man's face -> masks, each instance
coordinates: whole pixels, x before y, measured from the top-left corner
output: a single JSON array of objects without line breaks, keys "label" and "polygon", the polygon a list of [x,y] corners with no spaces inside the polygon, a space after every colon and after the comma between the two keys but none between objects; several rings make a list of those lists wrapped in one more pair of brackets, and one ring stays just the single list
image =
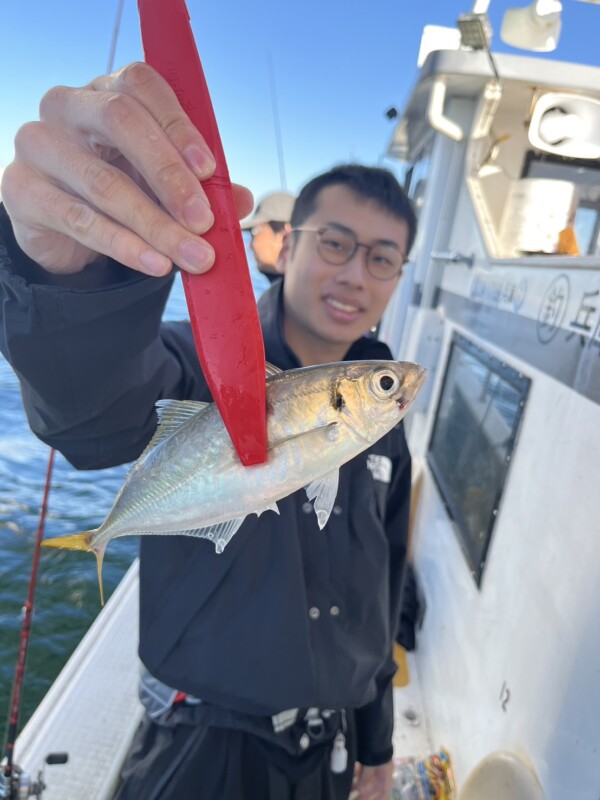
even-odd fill
[{"label": "man's face", "polygon": [[[358,247],[351,259],[344,265],[330,265],[317,254],[315,233],[291,233],[286,240],[279,259],[278,269],[285,274],[284,291],[285,312],[284,330],[287,341],[304,365],[341,360],[353,342],[362,336],[378,323],[397,284],[398,277],[388,280],[379,280],[371,276],[366,268],[366,247]],[[333,185],[325,188],[318,195],[316,209],[299,227],[319,230],[327,225],[339,226],[353,232],[358,242],[368,246],[382,242],[397,247],[402,255],[406,255],[408,227],[405,221],[393,216],[373,200],[364,199],[346,187]]]},{"label": "man's face", "polygon": [[269,223],[265,222],[254,226],[251,230],[250,248],[252,252],[258,268],[262,273],[277,274],[276,266],[278,258],[282,245],[284,232],[275,233]]}]

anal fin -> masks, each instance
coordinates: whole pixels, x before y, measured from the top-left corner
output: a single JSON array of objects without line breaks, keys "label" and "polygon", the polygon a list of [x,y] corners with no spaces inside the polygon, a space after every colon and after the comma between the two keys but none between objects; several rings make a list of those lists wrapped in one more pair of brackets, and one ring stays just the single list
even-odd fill
[{"label": "anal fin", "polygon": [[226,546],[238,530],[246,517],[241,517],[212,525],[202,528],[177,531],[172,533],[200,538],[204,538],[214,543],[216,552],[220,554],[223,552]]},{"label": "anal fin", "polygon": [[266,511],[272,511],[279,515],[280,513],[279,509],[276,502],[272,502],[271,504],[260,510],[256,512],[257,516],[259,516]]}]

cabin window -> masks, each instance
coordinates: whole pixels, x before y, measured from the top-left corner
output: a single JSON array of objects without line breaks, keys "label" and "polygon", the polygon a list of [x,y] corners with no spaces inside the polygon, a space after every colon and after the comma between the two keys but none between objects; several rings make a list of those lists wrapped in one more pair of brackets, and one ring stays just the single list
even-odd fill
[{"label": "cabin window", "polygon": [[594,162],[563,158],[551,155],[541,155],[530,151],[526,157],[523,172],[523,178],[549,179],[568,182],[574,186],[574,195],[570,221],[574,230],[577,248],[581,256],[596,256],[600,254],[600,165]]},{"label": "cabin window", "polygon": [[[466,157],[467,185],[487,251],[493,259],[516,259],[525,264],[528,258],[574,257],[589,259],[600,256],[600,160],[591,158],[578,159],[532,149],[528,131],[532,103],[536,102],[536,90],[519,92],[510,90],[502,97],[487,137],[469,139]],[[461,250],[458,244],[464,236],[464,220],[462,214],[451,236],[457,243],[449,248]]]},{"label": "cabin window", "polygon": [[481,582],[492,535],[517,437],[518,430],[528,394],[530,380],[460,335],[455,334],[451,347],[427,456],[429,465],[448,512],[455,525],[455,529],[472,574],[478,586]]}]

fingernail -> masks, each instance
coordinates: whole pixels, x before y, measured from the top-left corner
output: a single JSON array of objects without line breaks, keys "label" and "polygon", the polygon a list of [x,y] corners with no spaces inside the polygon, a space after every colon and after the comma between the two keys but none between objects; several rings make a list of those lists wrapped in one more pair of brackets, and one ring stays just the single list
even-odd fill
[{"label": "fingernail", "polygon": [[205,151],[197,145],[190,145],[184,152],[189,164],[200,178],[207,178],[214,170],[216,165],[214,159],[211,154]]},{"label": "fingernail", "polygon": [[186,240],[180,246],[179,251],[185,264],[190,271],[197,272],[205,271],[211,265],[214,258],[214,252],[210,246],[191,240]]},{"label": "fingernail", "polygon": [[144,252],[139,256],[139,260],[145,272],[158,276],[164,276],[171,270],[172,262],[167,257],[155,251],[148,250]]},{"label": "fingernail", "polygon": [[183,211],[185,221],[189,228],[196,232],[205,232],[214,222],[214,217],[206,201],[199,195],[194,195],[185,205]]}]

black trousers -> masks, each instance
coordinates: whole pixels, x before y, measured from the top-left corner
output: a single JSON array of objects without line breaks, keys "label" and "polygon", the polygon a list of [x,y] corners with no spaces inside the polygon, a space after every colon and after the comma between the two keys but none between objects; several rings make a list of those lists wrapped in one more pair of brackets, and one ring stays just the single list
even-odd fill
[{"label": "black trousers", "polygon": [[171,727],[162,726],[146,717],[140,726],[122,772],[120,785],[113,800],[348,800],[351,789],[355,755],[353,720],[349,719],[346,734],[346,746],[348,750],[348,766],[343,774],[334,774],[330,768],[331,745],[312,745],[305,755],[286,766],[286,759],[280,759],[270,743],[266,746],[257,736],[235,729],[182,724]]}]

